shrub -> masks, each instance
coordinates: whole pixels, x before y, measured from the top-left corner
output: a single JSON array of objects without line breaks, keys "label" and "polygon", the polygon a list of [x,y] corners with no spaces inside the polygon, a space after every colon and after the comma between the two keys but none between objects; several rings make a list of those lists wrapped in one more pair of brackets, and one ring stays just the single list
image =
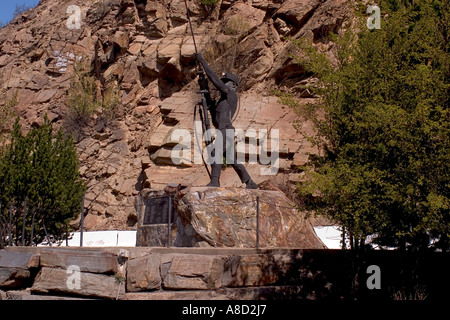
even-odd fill
[{"label": "shrub", "polygon": [[68,116],[75,122],[84,123],[101,107],[101,102],[97,98],[97,81],[95,77],[91,75],[91,66],[82,60],[75,62],[74,68],[74,72],[66,101],[69,113]]},{"label": "shrub", "polygon": [[213,6],[220,2],[220,0],[200,0],[200,3],[207,6]]},{"label": "shrub", "polygon": [[0,121],[0,146],[3,141],[4,137],[4,133],[11,129],[11,124],[13,119],[16,114],[16,107],[18,103],[17,94],[16,90],[10,97],[5,89],[0,92],[0,116],[1,114]]},{"label": "shrub", "polygon": [[115,81],[111,81],[113,82],[108,83],[105,89],[103,94],[102,109],[105,120],[110,121],[115,120],[120,104],[120,93],[121,95],[120,89],[118,85]]},{"label": "shrub", "polygon": [[20,15],[21,14],[33,8],[33,6],[30,6],[24,3],[20,5],[18,4],[16,4],[15,10],[13,14],[13,19]]}]

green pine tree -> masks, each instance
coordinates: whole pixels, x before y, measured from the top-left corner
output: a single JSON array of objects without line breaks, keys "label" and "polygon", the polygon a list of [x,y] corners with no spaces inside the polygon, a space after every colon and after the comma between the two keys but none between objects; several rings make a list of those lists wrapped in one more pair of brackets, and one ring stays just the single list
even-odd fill
[{"label": "green pine tree", "polygon": [[[336,42],[338,63],[333,65],[309,43],[298,40],[293,43],[303,52],[297,57],[298,62],[317,75],[320,80],[319,85],[311,88],[321,97],[319,104],[300,109],[295,99],[288,95],[281,95],[282,101],[297,109],[301,115],[314,121],[318,135],[310,138],[324,151],[322,156],[312,157],[307,172],[308,180],[300,187],[300,193],[307,201],[308,207],[339,221],[350,235],[353,249],[363,247],[366,237],[371,236],[380,244],[403,248],[428,248],[432,239],[437,239],[441,249],[448,250],[448,240],[450,233],[450,124],[449,96],[450,62],[448,35],[450,17],[448,5],[443,1],[399,1],[391,0],[378,2],[384,17],[380,29],[369,30],[365,25],[366,16],[361,16],[357,33],[348,30],[343,36],[330,36]],[[319,109],[325,111],[325,116],[318,116]]]},{"label": "green pine tree", "polygon": [[45,116],[44,123],[39,128],[33,127],[26,136],[22,135],[18,119],[15,123],[11,138],[11,144],[1,152],[0,163],[1,172],[0,177],[1,206],[2,210],[3,222],[8,221],[9,213],[9,207],[11,203],[17,208],[14,212],[13,222],[15,242],[21,237],[23,205],[26,198],[28,206],[28,211],[25,222],[26,228],[25,240],[27,244],[31,243],[30,237],[33,222],[33,242],[41,242],[47,235],[54,240],[62,240],[69,229],[69,222],[77,216],[81,208],[81,198],[85,188],[84,182],[80,179],[78,170],[79,164],[74,143],[71,136],[65,137],[61,130],[54,134],[50,121]]}]

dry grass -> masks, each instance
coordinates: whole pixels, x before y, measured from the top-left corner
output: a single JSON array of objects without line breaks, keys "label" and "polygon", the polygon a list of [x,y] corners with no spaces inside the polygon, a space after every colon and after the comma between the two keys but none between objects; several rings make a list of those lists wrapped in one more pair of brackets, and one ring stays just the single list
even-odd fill
[{"label": "dry grass", "polygon": [[428,294],[426,290],[423,286],[417,286],[413,288],[415,289],[409,290],[403,289],[395,291],[392,295],[392,299],[395,300],[416,300],[414,301],[421,300],[426,300],[428,296]]}]

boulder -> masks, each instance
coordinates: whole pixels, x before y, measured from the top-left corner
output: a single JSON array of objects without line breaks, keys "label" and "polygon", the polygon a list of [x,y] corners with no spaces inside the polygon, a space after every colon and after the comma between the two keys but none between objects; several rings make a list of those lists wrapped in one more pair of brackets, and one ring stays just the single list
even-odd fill
[{"label": "boulder", "polygon": [[58,92],[58,90],[56,89],[51,89],[47,90],[44,90],[39,92],[39,93],[35,99],[35,103],[43,103],[47,102],[53,98]]},{"label": "boulder", "polygon": [[30,278],[30,271],[26,269],[16,268],[0,268],[0,288],[18,288],[23,286]]},{"label": "boulder", "polygon": [[156,60],[157,59],[146,59],[141,61],[139,65],[137,66],[140,76],[141,83],[144,87],[158,78],[159,71],[157,67]]},{"label": "boulder", "polygon": [[121,18],[123,23],[132,25],[139,19],[138,16],[136,9],[136,8],[130,6],[125,9],[126,10],[122,13]]},{"label": "boulder", "polygon": [[191,161],[190,157],[184,157],[174,152],[170,149],[164,147],[162,148],[161,148],[155,153],[151,156],[151,160],[156,164],[166,165],[170,165],[174,164],[174,162],[180,165],[181,166],[191,166]]},{"label": "boulder", "polygon": [[[177,247],[231,247],[252,248],[256,246],[257,230],[257,196],[260,200],[260,208],[259,239],[260,247],[289,247],[319,249],[326,248],[316,234],[304,212],[299,211],[291,201],[280,190],[251,190],[240,188],[228,188],[192,187],[178,192],[175,198],[174,204],[175,212],[171,227],[171,245]],[[144,225],[144,214],[140,214],[139,219],[137,237],[137,246],[166,246],[168,233],[167,224],[158,224]],[[153,191],[142,195],[144,204],[147,197],[167,195],[161,191]]]},{"label": "boulder", "polygon": [[[202,239],[210,245],[217,247],[255,247],[256,243],[257,207],[256,202],[259,195],[260,205],[259,239],[261,247],[289,247],[322,249],[326,247],[315,233],[313,228],[307,219],[305,213],[299,211],[293,203],[281,191],[257,190],[251,190],[239,188],[220,188],[196,187],[190,189],[177,203],[176,208],[185,229],[192,227],[195,236]],[[183,234],[177,234],[178,237],[183,237]]]},{"label": "boulder", "polygon": [[84,219],[84,229],[90,231],[90,230],[94,230],[103,224],[104,224],[104,219],[102,216],[95,214],[87,214]]},{"label": "boulder", "polygon": [[157,50],[157,63],[163,66],[172,58],[179,60],[181,45],[183,41],[184,35],[186,31],[186,26],[181,26],[171,30],[167,37],[162,40],[159,44]]},{"label": "boulder", "polygon": [[0,268],[19,268],[23,269],[36,268],[39,266],[39,255],[34,254],[30,252],[16,252],[0,251]]},{"label": "boulder", "polygon": [[[183,38],[183,41],[180,49],[181,59],[182,62],[187,64],[195,60],[195,50],[194,41],[191,34]],[[209,30],[200,30],[204,32],[199,32],[199,30],[195,33],[196,45],[198,46],[199,50],[202,50],[204,46],[204,43],[208,43],[210,40],[208,34]]]},{"label": "boulder", "polygon": [[245,255],[235,255],[229,256],[224,269],[223,279],[222,279],[224,286],[231,287],[251,287],[272,285],[276,283],[282,284],[287,284],[296,281],[297,273],[294,271],[294,276],[290,277],[295,269],[295,265],[291,256],[286,254],[276,254],[272,255],[264,254],[247,254]]}]

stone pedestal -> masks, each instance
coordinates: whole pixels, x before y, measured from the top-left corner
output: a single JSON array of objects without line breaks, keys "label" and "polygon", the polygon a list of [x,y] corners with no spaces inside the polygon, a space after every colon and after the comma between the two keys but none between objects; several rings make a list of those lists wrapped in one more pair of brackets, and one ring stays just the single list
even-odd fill
[{"label": "stone pedestal", "polygon": [[[181,247],[227,247],[250,248],[256,247],[257,235],[257,200],[259,196],[259,242],[261,248],[289,247],[319,249],[326,248],[314,231],[304,212],[299,211],[291,201],[281,191],[265,190],[251,190],[239,188],[223,188],[194,187],[178,191],[174,188],[164,191],[156,191],[146,190],[141,193],[142,202],[150,197],[173,194],[174,220],[171,225],[170,246]],[[168,223],[162,224],[144,225],[144,210],[143,205],[139,215],[137,238],[137,246],[166,246],[168,239]]]}]

